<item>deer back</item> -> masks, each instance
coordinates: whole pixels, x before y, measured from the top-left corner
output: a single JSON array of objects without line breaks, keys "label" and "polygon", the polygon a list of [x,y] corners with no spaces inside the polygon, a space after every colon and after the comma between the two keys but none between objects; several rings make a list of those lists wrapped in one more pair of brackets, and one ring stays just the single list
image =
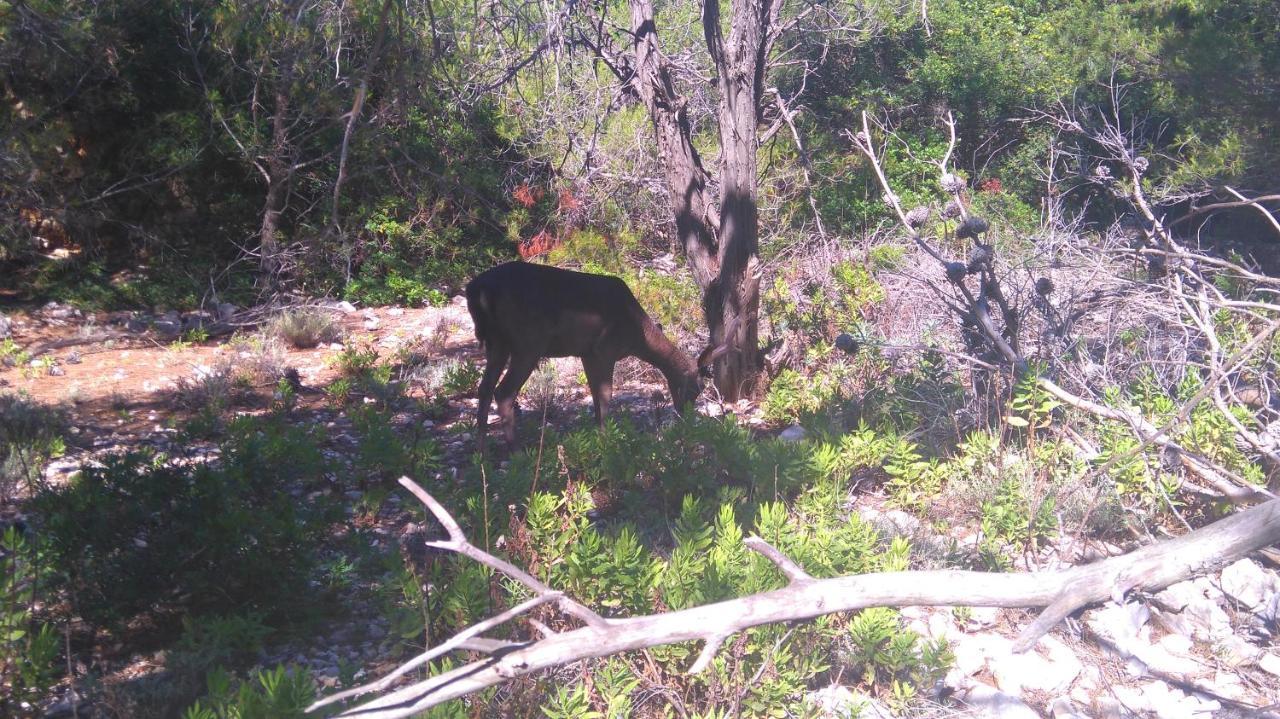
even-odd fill
[{"label": "deer back", "polygon": [[523,262],[511,262],[493,268],[476,277],[466,288],[469,308],[476,326],[477,339],[484,344],[497,343],[512,353],[542,357],[605,355],[615,358],[644,353],[648,325],[652,323],[624,282],[618,278],[571,271]]}]

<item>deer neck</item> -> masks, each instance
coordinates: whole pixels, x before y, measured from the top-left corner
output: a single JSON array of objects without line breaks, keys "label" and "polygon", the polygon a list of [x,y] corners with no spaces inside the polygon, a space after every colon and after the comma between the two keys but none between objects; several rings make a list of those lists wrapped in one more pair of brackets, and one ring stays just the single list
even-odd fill
[{"label": "deer neck", "polygon": [[660,370],[669,383],[696,373],[697,369],[696,363],[665,336],[657,324],[650,320],[644,324],[643,346],[637,356]]}]

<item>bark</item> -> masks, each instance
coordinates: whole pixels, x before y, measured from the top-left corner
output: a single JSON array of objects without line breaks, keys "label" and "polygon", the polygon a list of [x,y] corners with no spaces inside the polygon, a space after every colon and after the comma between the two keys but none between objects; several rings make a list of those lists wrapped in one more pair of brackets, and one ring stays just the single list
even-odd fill
[{"label": "bark", "polygon": [[[378,34],[353,99],[352,107],[347,116],[339,153],[339,162],[332,195],[330,228],[337,236],[342,237],[341,216],[341,191],[347,175],[350,142],[359,119],[368,93],[369,80],[380,59],[384,47],[388,29],[387,19],[394,0],[385,0],[380,13]],[[347,280],[351,278],[351,253],[348,248],[346,254]],[[347,244],[344,238],[343,245]]]},{"label": "bark", "polygon": [[[691,129],[684,101],[674,86],[671,71],[658,43],[652,0],[630,0],[636,69],[632,84],[651,116],[680,242],[703,296],[703,308],[714,346],[728,341],[735,351],[725,354],[714,366],[716,388],[726,400],[733,401],[754,391],[764,364],[758,348],[759,267],[758,251],[757,129],[766,59],[781,3],[768,0],[734,0],[728,44],[721,35],[719,0],[703,1],[703,28],[708,50],[716,67],[720,102],[718,110],[721,148],[719,212],[715,214],[707,190],[707,173],[691,140]],[[726,337],[726,328],[736,328],[735,337]]]},{"label": "bark", "polygon": [[659,158],[663,166],[679,241],[698,286],[705,292],[715,281],[719,272],[714,212],[707,191],[707,173],[691,139],[692,132],[685,101],[676,91],[670,68],[659,46],[652,0],[630,0],[636,69],[632,84],[649,113],[653,125]]},{"label": "bark", "polygon": [[300,23],[303,5],[296,13],[290,13],[290,27],[286,33],[278,63],[278,76],[273,92],[272,137],[266,160],[267,188],[259,234],[259,252],[260,268],[269,290],[275,288],[281,270],[278,234],[284,205],[293,171],[292,145],[289,135],[292,85],[298,51],[292,34]]},{"label": "bark", "polygon": [[[757,349],[759,291],[758,238],[757,130],[769,33],[780,5],[770,0],[735,0],[731,7],[729,44],[723,43],[718,0],[703,0],[703,32],[709,52],[717,68],[717,82],[720,93],[719,120],[721,151],[721,208],[718,249],[719,274],[707,313],[713,345],[727,340],[739,351],[728,354],[715,368],[716,385],[723,397],[731,401],[753,392],[762,367],[762,359]],[[722,337],[726,328],[737,326],[737,338]]]}]

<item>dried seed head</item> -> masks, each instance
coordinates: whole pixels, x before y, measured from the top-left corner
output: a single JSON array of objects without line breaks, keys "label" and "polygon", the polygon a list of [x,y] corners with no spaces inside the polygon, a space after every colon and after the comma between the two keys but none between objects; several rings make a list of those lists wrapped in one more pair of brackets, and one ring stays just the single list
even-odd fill
[{"label": "dried seed head", "polygon": [[975,242],[974,247],[970,254],[969,261],[967,268],[970,273],[977,272],[985,265],[988,265],[994,257],[994,251],[991,246]]},{"label": "dried seed head", "polygon": [[913,229],[917,229],[924,225],[928,220],[930,213],[929,207],[922,205],[914,208],[905,214],[905,218],[909,226]]},{"label": "dried seed head", "polygon": [[966,185],[966,181],[957,175],[950,173],[946,173],[941,177],[940,182],[943,190],[951,194],[956,194],[964,190]]},{"label": "dried seed head", "polygon": [[1146,172],[1149,167],[1149,161],[1144,156],[1138,156],[1133,161],[1133,167],[1135,171],[1141,174]]},{"label": "dried seed head", "polygon": [[844,352],[851,355],[856,354],[859,348],[859,344],[858,340],[848,333],[841,333],[835,339],[835,347]]},{"label": "dried seed head", "polygon": [[1093,169],[1093,176],[1096,180],[1103,181],[1108,180],[1112,178],[1112,174],[1110,169],[1107,165],[1099,164]]},{"label": "dried seed head", "polygon": [[943,219],[953,219],[961,215],[961,208],[958,202],[952,201],[945,205],[940,214]]},{"label": "dried seed head", "polygon": [[945,264],[946,275],[949,281],[958,284],[962,282],[968,273],[968,270],[963,263],[952,261]]},{"label": "dried seed head", "polygon": [[989,225],[987,221],[980,217],[976,216],[971,216],[962,222],[957,231],[957,237],[963,239],[977,236],[988,231]]}]

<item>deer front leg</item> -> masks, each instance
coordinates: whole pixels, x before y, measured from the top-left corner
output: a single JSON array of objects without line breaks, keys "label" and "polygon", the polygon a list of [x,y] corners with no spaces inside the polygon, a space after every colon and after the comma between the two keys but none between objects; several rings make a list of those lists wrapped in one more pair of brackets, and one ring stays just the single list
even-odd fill
[{"label": "deer front leg", "polygon": [[608,405],[611,400],[612,392],[612,380],[615,361],[595,356],[584,356],[582,360],[584,371],[592,394],[595,417],[599,426],[603,429],[608,411]]},{"label": "deer front leg", "polygon": [[516,396],[536,366],[538,360],[538,356],[528,357],[514,355],[505,375],[496,390],[497,411],[499,416],[499,422],[508,444],[513,446],[515,441],[515,400]]},{"label": "deer front leg", "polygon": [[478,387],[478,403],[476,427],[477,441],[477,451],[484,456],[489,413],[489,409],[492,402],[494,389],[510,356],[506,349],[491,343],[486,350],[486,365],[484,373]]}]

